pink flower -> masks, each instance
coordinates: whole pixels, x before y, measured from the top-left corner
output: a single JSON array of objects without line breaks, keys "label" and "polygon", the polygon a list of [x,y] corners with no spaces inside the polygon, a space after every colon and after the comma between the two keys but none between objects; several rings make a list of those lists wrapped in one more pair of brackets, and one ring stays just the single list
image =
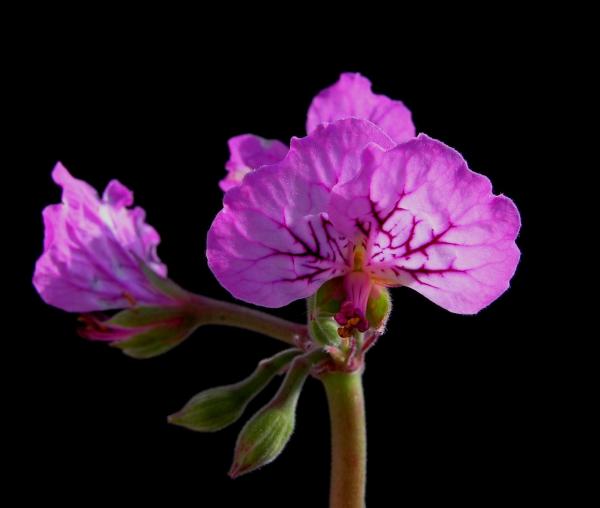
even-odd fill
[{"label": "pink flower", "polygon": [[155,250],[161,239],[155,229],[145,223],[145,211],[141,208],[129,208],[133,202],[133,193],[115,179],[111,181],[100,198],[95,190],[85,182],[72,177],[64,166],[58,162],[52,173],[53,180],[63,188],[62,203],[48,206],[43,213],[45,229],[44,251],[36,264],[33,284],[46,303],[70,312],[86,312],[125,308],[140,305],[152,305],[156,306],[173,304],[173,299],[156,283],[166,278],[167,268],[158,258]]},{"label": "pink flower", "polygon": [[380,128],[367,120],[347,119],[319,126],[304,139],[292,138],[290,152],[279,162],[247,175],[243,183],[225,194],[223,209],[214,220],[208,235],[207,254],[210,267],[221,284],[240,300],[268,307],[280,307],[298,299],[309,297],[327,280],[343,277],[347,301],[335,318],[339,323],[364,329],[365,308],[370,290],[375,287],[408,286],[449,311],[464,314],[476,313],[500,296],[508,287],[521,255],[514,241],[521,225],[518,210],[509,198],[492,194],[491,183],[485,176],[472,172],[458,152],[424,135],[398,145]]},{"label": "pink flower", "polygon": [[[321,123],[329,123],[340,119],[354,117],[368,120],[379,126],[397,143],[407,141],[415,136],[415,129],[410,112],[402,102],[394,100],[382,95],[374,94],[371,90],[371,81],[357,73],[343,73],[335,84],[321,91],[313,100],[309,108],[306,127],[309,134],[315,130]],[[245,175],[261,166],[273,164],[283,159],[289,148],[282,142],[275,140],[267,140],[251,134],[246,134],[229,139],[230,158],[226,165],[227,175],[220,183],[222,190],[226,191],[240,184]]]}]

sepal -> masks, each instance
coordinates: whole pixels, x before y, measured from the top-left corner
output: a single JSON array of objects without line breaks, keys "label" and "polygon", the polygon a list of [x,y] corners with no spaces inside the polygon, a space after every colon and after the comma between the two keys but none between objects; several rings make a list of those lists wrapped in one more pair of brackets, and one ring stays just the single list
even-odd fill
[{"label": "sepal", "polygon": [[185,340],[202,322],[201,318],[192,306],[182,304],[173,306],[159,307],[135,307],[119,312],[113,316],[108,318],[96,313],[82,315],[79,319],[85,325],[77,331],[82,337],[94,340],[109,341],[111,346],[121,349],[126,355],[140,359],[144,359],[157,356],[171,349]]}]

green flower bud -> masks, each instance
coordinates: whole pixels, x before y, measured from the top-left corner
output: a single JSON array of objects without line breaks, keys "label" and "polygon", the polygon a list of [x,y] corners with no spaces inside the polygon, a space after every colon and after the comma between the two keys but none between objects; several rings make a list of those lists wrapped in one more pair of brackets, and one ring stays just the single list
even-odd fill
[{"label": "green flower bud", "polygon": [[285,379],[275,397],[246,423],[237,440],[233,464],[228,475],[234,478],[252,471],[275,460],[284,449],[294,430],[297,401],[305,381],[313,365],[322,359],[326,358],[326,354],[320,350],[295,358],[287,374]]},{"label": "green flower bud", "polygon": [[302,352],[297,349],[289,349],[278,354],[269,359],[262,360],[252,374],[242,381],[235,384],[208,389],[196,395],[178,412],[168,417],[169,422],[192,430],[204,432],[213,432],[223,429],[236,421],[240,418],[249,402],[292,360]]}]

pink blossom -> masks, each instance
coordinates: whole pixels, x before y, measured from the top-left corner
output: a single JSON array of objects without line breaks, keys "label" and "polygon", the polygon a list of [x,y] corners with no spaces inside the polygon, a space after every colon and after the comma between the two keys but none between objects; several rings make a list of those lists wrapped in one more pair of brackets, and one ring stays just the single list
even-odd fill
[{"label": "pink blossom", "polygon": [[[374,94],[371,89],[371,81],[357,73],[343,73],[336,83],[320,92],[313,100],[308,111],[306,129],[309,134],[319,125],[346,118],[360,118],[368,120],[377,125],[397,143],[405,142],[414,137],[416,133],[411,114],[401,101],[393,100],[383,95]],[[227,175],[220,183],[222,190],[226,191],[240,184],[246,174],[262,166],[277,163],[286,155],[288,148],[284,143],[276,140],[267,140],[251,134],[233,137],[229,141],[230,158],[226,165]]]},{"label": "pink blossom", "polygon": [[169,305],[173,300],[155,283],[166,278],[167,269],[155,252],[161,239],[155,229],[145,223],[145,211],[141,208],[129,208],[133,202],[133,193],[115,179],[111,181],[100,198],[95,190],[85,182],[72,177],[64,166],[58,162],[52,173],[53,180],[63,189],[62,203],[48,206],[43,213],[45,230],[44,251],[36,264],[33,284],[46,303],[70,312],[86,312],[125,308],[137,305]]},{"label": "pink blossom", "polygon": [[290,151],[282,161],[248,174],[241,185],[230,190],[225,196],[223,209],[214,220],[208,235],[207,254],[210,268],[223,286],[239,299],[262,306],[279,307],[314,294],[324,281],[344,276],[347,296],[355,311],[345,305],[337,318],[363,326],[366,298],[372,287],[408,286],[449,311],[464,314],[476,313],[500,296],[508,287],[521,255],[514,241],[521,225],[518,211],[510,198],[493,195],[490,181],[484,176],[471,171],[459,153],[440,142],[423,135],[398,145],[381,129],[371,122],[358,119],[346,119],[319,126],[304,139],[292,139]]}]

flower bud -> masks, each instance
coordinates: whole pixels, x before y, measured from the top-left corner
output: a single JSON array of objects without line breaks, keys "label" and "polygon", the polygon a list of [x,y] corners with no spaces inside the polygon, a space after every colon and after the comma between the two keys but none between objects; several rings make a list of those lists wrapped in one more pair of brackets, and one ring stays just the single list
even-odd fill
[{"label": "flower bud", "polygon": [[274,398],[248,421],[242,430],[237,440],[233,464],[228,475],[234,478],[252,471],[275,460],[285,447],[294,429],[297,402],[304,383],[313,365],[322,359],[326,358],[326,354],[321,351],[315,351],[296,358],[293,362],[282,385]]},{"label": "flower bud", "polygon": [[278,354],[269,359],[261,361],[256,369],[249,377],[238,383],[209,389],[199,393],[194,397],[178,412],[168,417],[169,422],[192,430],[204,432],[213,432],[223,429],[236,421],[240,418],[249,402],[291,361],[302,352],[297,349],[289,349]]},{"label": "flower bud", "polygon": [[271,407],[267,406],[260,411],[247,423],[239,437],[237,442],[234,461],[229,473],[230,478],[234,478],[252,471],[275,460],[284,449],[294,429],[295,423],[295,406],[285,405]]}]

